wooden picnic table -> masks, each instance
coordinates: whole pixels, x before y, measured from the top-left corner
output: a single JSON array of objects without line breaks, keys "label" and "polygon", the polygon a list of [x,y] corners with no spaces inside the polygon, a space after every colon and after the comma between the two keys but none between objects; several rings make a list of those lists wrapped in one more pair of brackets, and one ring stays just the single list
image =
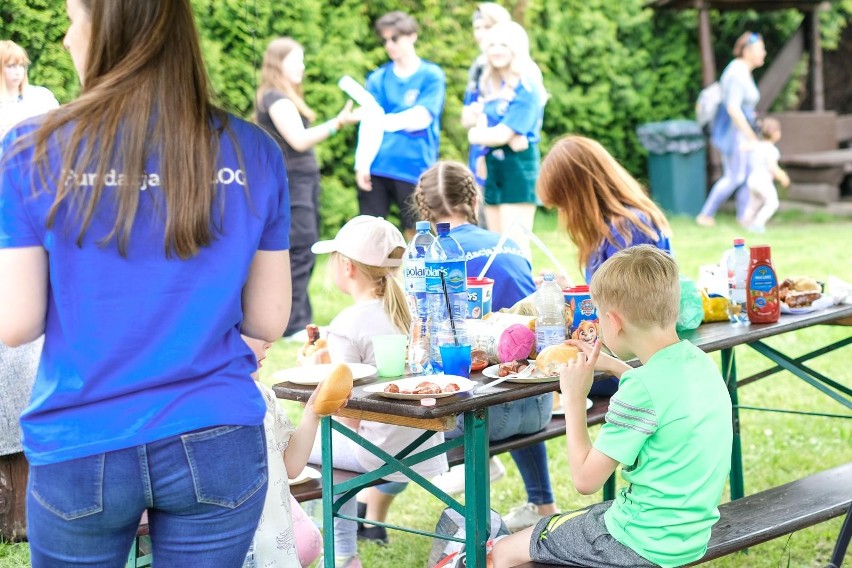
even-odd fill
[{"label": "wooden picnic table", "polygon": [[[488,462],[488,407],[557,390],[558,382],[528,384],[506,383],[480,394],[465,394],[439,399],[435,406],[425,407],[416,402],[387,399],[376,394],[365,393],[363,387],[379,380],[372,378],[359,383],[354,389],[349,404],[339,415],[413,427],[429,430],[419,440],[393,457],[327,416],[321,420],[323,503],[324,527],[330,527],[343,499],[354,498],[360,489],[393,472],[402,472],[448,506],[465,516],[467,565],[478,568],[486,567],[485,545],[490,524],[490,485]],[[737,386],[782,370],[787,370],[832,398],[848,409],[852,409],[852,390],[809,368],[805,363],[815,357],[844,347],[852,343],[852,332],[849,337],[802,356],[792,358],[767,345],[763,339],[822,324],[830,324],[852,317],[852,305],[842,305],[807,314],[782,315],[778,323],[769,324],[732,325],[727,322],[707,324],[681,335],[706,352],[722,351],[722,371],[734,408],[734,438],[731,475],[731,498],[736,499],[744,495]],[[461,445],[465,448],[466,502],[464,506],[412,470],[410,466]],[[331,437],[335,429],[383,459],[387,464],[373,472],[362,474],[342,484],[333,484]],[[774,362],[777,366],[738,382],[733,348],[742,345],[749,346]],[[457,415],[463,415],[465,429],[462,437],[447,441],[427,451],[415,453],[417,447],[433,435],[433,431],[446,431],[455,428]],[[274,389],[278,397],[305,402],[314,388],[280,382]],[[326,568],[334,566],[333,537],[325,538]],[[343,493],[343,498],[335,505],[333,496]],[[436,537],[433,533],[411,530],[416,533]],[[485,378],[476,374],[471,379],[481,381]],[[444,540],[457,540],[441,534]]]}]

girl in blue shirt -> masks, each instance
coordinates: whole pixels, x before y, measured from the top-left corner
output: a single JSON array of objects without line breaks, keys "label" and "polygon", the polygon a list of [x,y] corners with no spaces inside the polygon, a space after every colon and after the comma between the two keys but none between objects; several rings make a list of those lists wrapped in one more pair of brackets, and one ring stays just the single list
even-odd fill
[{"label": "girl in blue shirt", "polygon": [[190,0],[132,2],[109,0],[66,0],[69,25],[64,41],[82,83],[80,97],[54,112],[15,127],[5,139],[0,186],[0,341],[14,347],[44,334],[44,346],[30,404],[21,417],[24,450],[30,463],[27,503],[28,535],[33,566],[123,566],[143,513],[147,509],[154,556],[162,566],[241,566],[262,513],[267,484],[266,446],[262,424],[266,406],[251,377],[258,362],[239,334],[271,342],[281,336],[289,316],[289,204],[282,151],[261,129],[212,106]]},{"label": "girl in blue shirt", "polygon": [[[485,157],[486,179],[484,195],[487,226],[497,232],[502,232],[517,222],[531,231],[535,213],[535,185],[538,174],[540,156],[538,146],[546,94],[542,84],[540,71],[529,56],[529,41],[523,28],[515,22],[505,22],[494,25],[488,33],[487,64],[481,80],[480,90],[484,104],[478,123],[468,134],[468,142],[491,148]],[[529,257],[529,240],[525,233],[519,232],[513,235]]]}]

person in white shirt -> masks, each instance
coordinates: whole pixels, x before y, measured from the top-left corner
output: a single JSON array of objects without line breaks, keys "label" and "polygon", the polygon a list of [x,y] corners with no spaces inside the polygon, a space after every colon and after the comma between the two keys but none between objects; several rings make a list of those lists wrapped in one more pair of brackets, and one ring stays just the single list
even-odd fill
[{"label": "person in white shirt", "polygon": [[749,192],[749,199],[747,209],[743,216],[743,223],[751,232],[764,233],[767,222],[777,210],[779,206],[779,199],[775,183],[776,179],[785,187],[789,186],[790,180],[787,174],[779,166],[780,153],[776,145],[781,138],[781,129],[779,121],[773,118],[765,118],[761,123],[761,141],[752,143],[749,158],[749,175],[747,181]]},{"label": "person in white shirt", "polygon": [[2,138],[11,127],[24,120],[42,114],[58,107],[59,103],[51,92],[45,88],[28,84],[27,71],[30,61],[24,49],[13,41],[3,39],[0,43],[0,71],[2,71],[2,80],[0,80],[0,138]]}]

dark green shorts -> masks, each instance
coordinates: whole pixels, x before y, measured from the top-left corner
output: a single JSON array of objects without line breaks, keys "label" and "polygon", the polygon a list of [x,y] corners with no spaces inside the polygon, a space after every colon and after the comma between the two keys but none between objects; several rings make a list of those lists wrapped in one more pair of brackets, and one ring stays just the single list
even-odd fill
[{"label": "dark green shorts", "polygon": [[507,146],[492,149],[486,156],[487,175],[484,192],[485,205],[494,205],[520,203],[536,203],[535,187],[539,171],[540,159],[538,144],[533,144],[527,150],[518,153],[514,152]]}]

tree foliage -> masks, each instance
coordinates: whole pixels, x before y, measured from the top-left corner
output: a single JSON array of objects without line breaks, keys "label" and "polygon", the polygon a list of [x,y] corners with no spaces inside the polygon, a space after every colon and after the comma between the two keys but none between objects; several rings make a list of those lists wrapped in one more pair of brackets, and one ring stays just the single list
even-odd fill
[{"label": "tree foliage", "polygon": [[[641,176],[645,169],[645,154],[634,133],[640,123],[692,116],[694,102],[701,85],[696,12],[652,12],[643,0],[508,0],[505,5],[529,31],[533,55],[541,67],[550,97],[545,113],[542,148],[545,153],[554,139],[568,132],[597,138],[631,171]],[[477,2],[466,0],[301,0],[297,2],[271,2],[267,0],[192,0],[209,73],[219,104],[241,116],[251,118],[259,67],[266,44],[273,37],[289,35],[304,45],[306,54],[305,98],[323,120],[336,114],[345,101],[336,81],[346,73],[361,81],[387,58],[371,26],[382,13],[398,9],[414,14],[420,23],[418,54],[443,66],[448,79],[447,99],[442,124],[441,157],[462,160],[466,153],[466,133],[458,122],[467,68],[478,52],[470,30],[470,16]],[[61,102],[72,99],[79,89],[73,66],[61,43],[66,26],[64,0],[4,0],[0,6],[0,38],[14,40],[26,48],[32,60],[30,82],[50,88]],[[353,169],[354,128],[348,128],[317,148],[323,175],[322,219],[324,236],[330,234],[357,211]],[[769,52],[768,64],[802,20],[798,11],[756,12],[752,11],[713,13],[711,17],[718,72],[728,63],[734,39],[747,28],[764,34]],[[852,0],[839,0],[820,16],[825,48],[834,48],[852,12]],[[780,104],[796,106],[801,91],[797,82],[783,95]]]}]

